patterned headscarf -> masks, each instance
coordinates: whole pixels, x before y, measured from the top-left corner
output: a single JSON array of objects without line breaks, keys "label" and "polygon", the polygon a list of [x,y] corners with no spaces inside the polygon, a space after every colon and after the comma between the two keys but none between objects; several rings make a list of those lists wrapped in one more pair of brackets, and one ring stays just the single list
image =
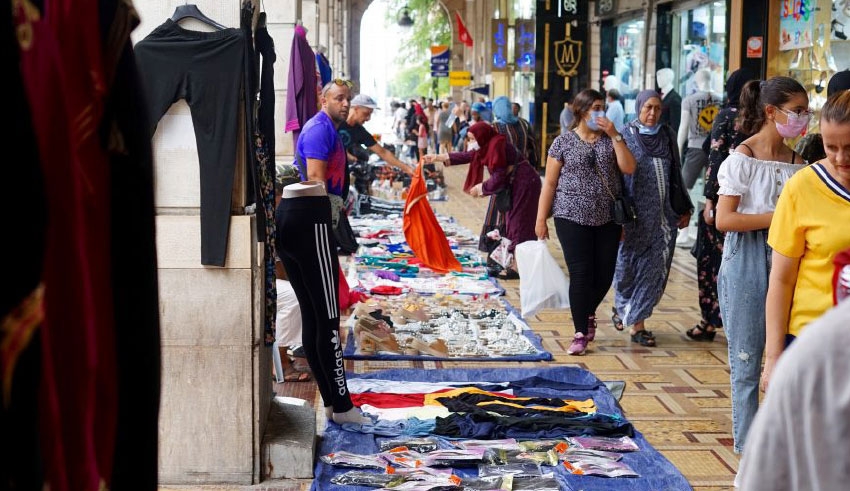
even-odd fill
[{"label": "patterned headscarf", "polygon": [[483,170],[485,166],[491,172],[506,165],[506,156],[505,152],[506,140],[505,136],[497,133],[493,127],[488,123],[484,122],[478,122],[471,126],[468,131],[474,136],[479,145],[479,149],[475,151],[464,185],[464,191],[468,191],[469,189],[483,181]]},{"label": "patterned headscarf", "polygon": [[515,124],[519,119],[512,113],[512,105],[507,96],[499,96],[493,102],[493,112],[496,118],[500,121],[507,124]]}]

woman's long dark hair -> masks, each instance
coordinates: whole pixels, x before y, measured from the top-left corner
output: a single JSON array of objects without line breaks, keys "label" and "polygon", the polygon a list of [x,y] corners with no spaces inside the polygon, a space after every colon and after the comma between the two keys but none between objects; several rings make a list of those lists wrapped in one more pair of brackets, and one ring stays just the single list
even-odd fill
[{"label": "woman's long dark hair", "polygon": [[764,81],[752,80],[744,85],[740,97],[740,112],[739,120],[741,131],[745,134],[751,135],[757,133],[762,127],[766,120],[765,105],[772,105],[778,107],[790,100],[794,94],[806,94],[805,88],[797,81],[789,77],[777,76]]},{"label": "woman's long dark hair", "polygon": [[595,101],[604,101],[605,97],[598,91],[593,89],[584,89],[574,98],[571,106],[574,117],[569,129],[574,129],[578,126],[584,115],[588,112]]}]

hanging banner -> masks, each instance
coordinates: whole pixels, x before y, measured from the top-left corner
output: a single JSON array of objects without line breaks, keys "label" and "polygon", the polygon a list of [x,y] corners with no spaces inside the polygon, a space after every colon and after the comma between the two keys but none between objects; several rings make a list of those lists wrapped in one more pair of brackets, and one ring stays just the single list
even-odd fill
[{"label": "hanging banner", "polygon": [[535,67],[535,21],[531,20],[516,19],[515,24],[515,41],[514,46],[515,60],[515,64],[517,71],[528,72],[533,72]]},{"label": "hanging banner", "polygon": [[491,71],[495,72],[506,71],[508,63],[508,47],[507,43],[508,35],[508,19],[491,19],[491,48],[492,56]]},{"label": "hanging banner", "polygon": [[813,34],[814,0],[782,0],[782,4],[780,10],[780,38],[779,51],[785,51],[813,47]]}]

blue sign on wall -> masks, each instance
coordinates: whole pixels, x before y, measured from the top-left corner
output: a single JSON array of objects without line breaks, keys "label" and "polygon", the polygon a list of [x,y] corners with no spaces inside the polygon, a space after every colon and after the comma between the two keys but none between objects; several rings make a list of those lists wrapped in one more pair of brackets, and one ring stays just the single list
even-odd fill
[{"label": "blue sign on wall", "polygon": [[448,77],[450,57],[450,50],[448,46],[444,45],[436,45],[430,47],[431,53],[431,77]]}]

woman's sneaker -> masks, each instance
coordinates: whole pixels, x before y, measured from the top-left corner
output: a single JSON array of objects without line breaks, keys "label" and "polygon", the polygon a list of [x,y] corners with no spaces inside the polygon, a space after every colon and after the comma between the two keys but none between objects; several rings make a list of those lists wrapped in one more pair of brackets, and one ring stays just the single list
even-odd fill
[{"label": "woman's sneaker", "polygon": [[567,355],[574,355],[576,356],[584,354],[587,347],[588,338],[584,334],[579,332],[574,335],[574,338],[570,346],[567,351]]}]

